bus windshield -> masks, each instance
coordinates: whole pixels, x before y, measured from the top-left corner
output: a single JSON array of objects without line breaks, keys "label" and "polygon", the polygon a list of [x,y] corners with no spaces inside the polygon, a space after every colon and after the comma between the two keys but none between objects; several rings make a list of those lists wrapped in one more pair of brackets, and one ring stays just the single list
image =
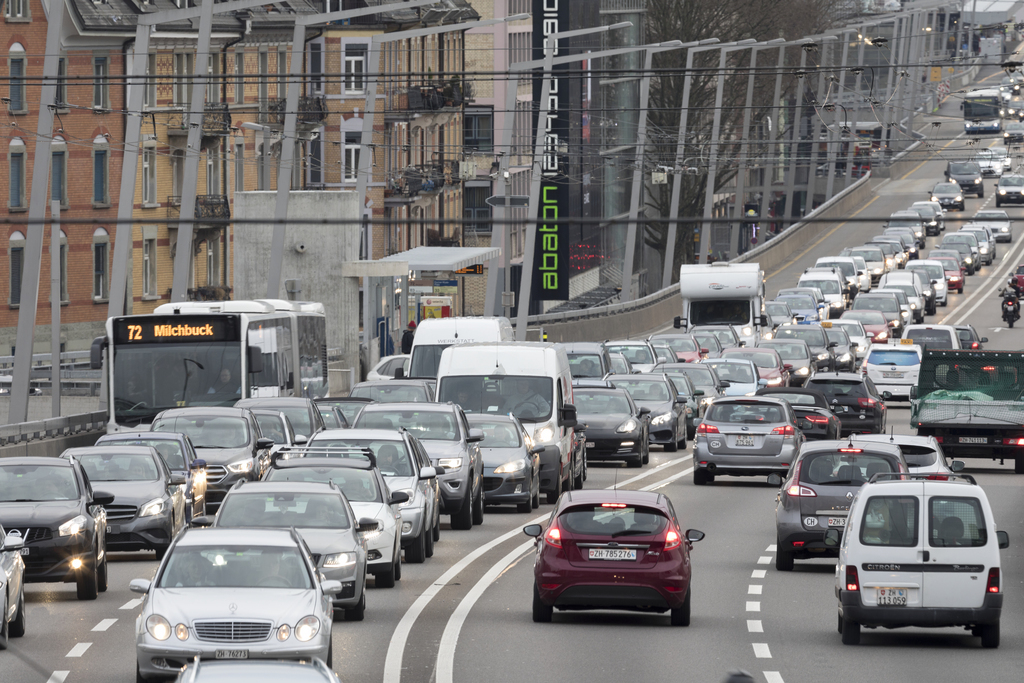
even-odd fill
[{"label": "bus windshield", "polygon": [[998,96],[989,96],[971,97],[969,96],[964,100],[963,109],[965,119],[998,119],[1000,103]]},{"label": "bus windshield", "polygon": [[180,343],[159,343],[131,345],[115,345],[113,349],[114,374],[113,385],[114,417],[118,425],[131,425],[147,422],[164,409],[189,406],[230,406],[242,397],[241,372],[241,345],[237,342],[184,342]]}]

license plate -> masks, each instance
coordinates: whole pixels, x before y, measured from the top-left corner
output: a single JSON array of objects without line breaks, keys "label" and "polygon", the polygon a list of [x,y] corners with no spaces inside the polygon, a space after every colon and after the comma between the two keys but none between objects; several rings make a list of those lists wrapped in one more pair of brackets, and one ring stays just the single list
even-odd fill
[{"label": "license plate", "polygon": [[892,588],[887,587],[876,589],[877,606],[907,606],[907,589],[903,588]]},{"label": "license plate", "polygon": [[586,447],[591,448],[596,447],[596,443],[593,441],[587,441],[586,443]]},{"label": "license plate", "polygon": [[248,650],[215,650],[215,659],[247,659],[249,652]]},{"label": "license plate", "polygon": [[847,517],[827,517],[827,523],[829,527],[845,527],[847,522]]},{"label": "license plate", "polygon": [[106,525],[106,534],[116,534],[120,533],[120,526],[116,525]]},{"label": "license plate", "polygon": [[736,437],[736,446],[746,446],[753,447],[754,445],[754,436],[745,435],[740,435]]},{"label": "license plate", "polygon": [[959,443],[970,444],[987,444],[987,437],[959,437]]},{"label": "license plate", "polygon": [[20,555],[25,556],[29,555],[30,553],[30,548],[24,547],[20,549]]},{"label": "license plate", "polygon": [[636,549],[630,549],[594,548],[590,548],[588,553],[589,559],[594,560],[636,561]]},{"label": "license plate", "polygon": [[904,373],[902,372],[883,372],[883,378],[904,378]]}]

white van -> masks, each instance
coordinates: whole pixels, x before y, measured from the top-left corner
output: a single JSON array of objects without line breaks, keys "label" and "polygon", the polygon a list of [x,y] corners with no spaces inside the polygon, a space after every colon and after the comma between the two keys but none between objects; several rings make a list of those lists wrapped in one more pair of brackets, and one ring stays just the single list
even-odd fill
[{"label": "white van", "polygon": [[885,344],[871,344],[861,368],[861,374],[867,376],[876,386],[879,392],[888,392],[894,398],[910,399],[910,388],[917,385],[923,352],[921,346],[914,344],[912,339],[901,339],[899,345]]},{"label": "white van", "polygon": [[947,481],[930,480],[927,474],[904,474],[895,479],[881,477],[862,486],[853,499],[840,544],[839,529],[827,530],[824,544],[841,547],[836,572],[835,592],[838,599],[838,628],[844,644],[859,644],[861,628],[936,627],[965,627],[988,648],[999,647],[1002,602],[1000,550],[1010,545],[1006,531],[997,531],[993,514],[984,491],[971,476],[950,475]]},{"label": "white van", "polygon": [[433,378],[437,376],[438,367],[443,350],[450,346],[481,342],[514,342],[514,331],[507,317],[450,317],[425,319],[417,326],[412,346],[408,376],[414,378]]},{"label": "white van", "polygon": [[572,380],[565,348],[556,344],[540,342],[491,342],[452,346],[441,353],[437,374],[437,401],[458,403],[466,413],[514,414],[529,432],[534,445],[546,448],[541,454],[541,491],[545,492],[549,503],[554,503],[563,489],[567,490],[570,477],[583,463],[573,463],[576,410],[573,404]]},{"label": "white van", "polygon": [[733,327],[738,337],[749,347],[754,347],[768,323],[764,310],[764,274],[758,263],[739,263],[718,262],[711,264],[685,264],[680,266],[679,284],[681,296],[682,314],[674,319],[674,327],[688,332],[698,326],[727,324]]}]

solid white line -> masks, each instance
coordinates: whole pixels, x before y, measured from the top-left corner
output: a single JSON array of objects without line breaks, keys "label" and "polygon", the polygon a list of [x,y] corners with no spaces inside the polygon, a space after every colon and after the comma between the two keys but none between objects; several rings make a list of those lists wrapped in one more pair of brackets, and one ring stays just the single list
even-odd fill
[{"label": "solid white line", "polygon": [[761,610],[759,601],[747,601],[746,604],[745,611],[750,612],[760,612]]},{"label": "solid white line", "polygon": [[752,571],[751,578],[760,579],[764,579],[766,576],[767,570],[760,569],[756,569]]},{"label": "solid white line", "polygon": [[781,675],[778,671],[762,671],[763,674],[766,680],[766,683],[785,683]]},{"label": "solid white line", "polygon": [[768,644],[764,643],[752,643],[754,653],[756,658],[772,658],[769,648]]},{"label": "solid white line", "polygon": [[645,478],[653,474],[658,473],[661,469],[682,463],[692,458],[692,454],[686,456],[668,461],[648,471],[618,483],[615,486],[607,488],[620,488],[634,482]]},{"label": "solid white line", "polygon": [[95,632],[103,632],[108,630],[113,624],[117,622],[117,619],[104,619],[95,626],[91,630]]},{"label": "solid white line", "polygon": [[142,604],[143,599],[132,599],[123,605],[118,609],[125,610],[130,610],[135,608]]},{"label": "solid white line", "polygon": [[640,489],[642,491],[651,491],[665,486],[683,477],[692,473],[694,468],[691,467],[676,474],[647,486]]},{"label": "solid white line", "polygon": [[763,626],[761,620],[747,620],[747,624],[748,632],[755,633],[763,633]]},{"label": "solid white line", "polygon": [[770,556],[760,556],[757,561],[757,564],[766,565],[771,563],[772,559]]},{"label": "solid white line", "polygon": [[777,545],[775,544],[771,544],[766,548],[765,552],[776,552],[777,550]]},{"label": "solid white line", "polygon": [[762,593],[763,586],[758,584],[749,584],[748,587],[748,595],[761,595]]},{"label": "solid white line", "polygon": [[92,643],[90,642],[80,642],[73,647],[68,653],[65,657],[72,658],[80,657],[91,647]]},{"label": "solid white line", "polygon": [[70,673],[70,671],[54,671],[50,676],[47,681],[47,683],[63,683],[67,677]]}]

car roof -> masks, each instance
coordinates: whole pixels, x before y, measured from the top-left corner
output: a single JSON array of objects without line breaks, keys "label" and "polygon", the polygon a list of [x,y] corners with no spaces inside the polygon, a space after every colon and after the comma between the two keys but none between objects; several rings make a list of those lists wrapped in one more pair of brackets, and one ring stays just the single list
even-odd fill
[{"label": "car roof", "polygon": [[600,489],[584,489],[582,490],[569,491],[563,494],[563,499],[559,507],[563,509],[572,505],[586,504],[621,503],[635,505],[642,505],[667,509],[663,494],[654,492],[619,489],[608,490]]},{"label": "car roof", "polygon": [[634,345],[648,345],[648,342],[645,340],[641,340],[633,339],[631,340],[607,340],[602,344],[606,346],[611,345],[619,346]]},{"label": "car roof", "polygon": [[180,432],[155,432],[148,431],[144,432],[118,432],[101,435],[98,442],[108,443],[113,442],[143,439],[154,440],[181,441],[185,439],[186,435]]},{"label": "car roof", "polygon": [[265,397],[241,399],[234,404],[239,407],[260,407],[271,408],[277,405],[282,405],[287,406],[292,405],[309,406],[310,398],[291,396],[293,397]]},{"label": "car roof", "polygon": [[604,350],[603,344],[596,342],[564,342],[560,344],[565,348],[567,353],[586,352],[591,352],[599,354]]},{"label": "car roof", "polygon": [[939,446],[935,437],[903,434],[894,434],[853,434],[849,437],[856,441],[867,441],[877,443],[889,443],[897,445]]},{"label": "car roof", "polygon": [[399,441],[403,440],[404,431],[398,430],[355,428],[348,429],[327,429],[317,433],[312,437],[311,441],[331,439],[361,439],[382,440]]},{"label": "car roof", "polygon": [[779,387],[775,388],[769,387],[763,387],[756,392],[756,395],[762,395],[762,392],[776,394],[774,393],[801,395],[812,395],[816,397],[820,397],[825,401],[825,397],[824,393],[817,390],[801,387]]},{"label": "car roof", "polygon": [[[873,487],[884,486],[889,494],[918,496],[923,495],[940,495],[944,489],[951,487],[970,487],[978,491],[972,495],[987,499],[983,488],[967,475],[951,475],[947,473],[945,480],[926,479],[920,475],[904,475],[899,478],[885,478],[866,482],[861,490],[871,491]],[[870,494],[864,493],[865,499]]]},{"label": "car roof", "polygon": [[179,547],[211,546],[224,545],[292,547],[296,547],[296,540],[289,529],[269,528],[185,528],[175,544]]},{"label": "car roof", "polygon": [[901,457],[902,453],[897,445],[884,442],[865,442],[861,444],[855,444],[849,439],[843,439],[839,440],[824,440],[806,441],[801,447],[801,456],[811,452],[832,451],[837,451],[848,447],[867,449],[874,452],[887,454]]},{"label": "car roof", "polygon": [[[111,451],[111,444],[103,444],[98,446],[84,447],[76,447],[65,449],[61,455],[62,458],[67,455],[72,455],[77,457],[89,455],[98,455],[109,454]],[[127,446],[118,445],[113,447],[119,455],[147,455],[158,457],[157,451],[152,446],[126,445]]]},{"label": "car roof", "polygon": [[0,459],[0,466],[7,465],[44,465],[58,467],[72,467],[72,463],[68,459],[38,456],[23,456],[21,457],[10,457]]},{"label": "car roof", "polygon": [[[507,414],[501,413],[471,413],[466,416],[468,422],[501,421],[513,424],[515,423],[514,418]],[[624,391],[622,390],[614,390],[617,391]],[[585,387],[588,389],[591,387]]]},{"label": "car roof", "polygon": [[[629,396],[628,392],[623,388],[611,386],[578,386],[576,390],[606,394],[624,395]],[[653,372],[647,374],[658,375],[663,375],[664,373]],[[475,414],[479,417],[483,417],[487,414]],[[620,375],[618,377],[628,377],[626,375]],[[467,418],[472,417],[467,414]]]},{"label": "car roof", "polygon": [[638,373],[636,374],[612,374],[606,377],[607,381],[624,380],[645,380],[669,382],[672,381],[663,373]]},{"label": "car roof", "polygon": [[315,398],[313,402],[320,403],[344,403],[348,402],[371,403],[375,402],[374,399],[367,397],[356,397],[349,396],[345,397],[323,397]]},{"label": "car roof", "polygon": [[877,350],[904,350],[917,351],[918,355],[922,355],[923,349],[920,345],[914,344],[901,344],[872,343],[869,348],[869,352]]},{"label": "car roof", "polygon": [[370,380],[357,383],[352,389],[371,386],[412,386],[429,387],[429,383],[433,380],[423,379],[407,379],[392,379]]},{"label": "car roof", "polygon": [[379,403],[372,405],[366,406],[361,413],[372,412],[387,412],[404,411],[427,412],[453,412],[456,407],[454,403],[450,402],[441,403],[433,402],[390,402],[388,403]]},{"label": "car roof", "polygon": [[164,418],[197,416],[204,417],[217,417],[227,416],[244,418],[251,412],[245,408],[241,408],[217,406],[188,406],[190,407],[173,408],[162,411],[157,417]]},{"label": "car roof", "polygon": [[314,469],[331,468],[340,468],[372,470],[374,466],[370,460],[359,457],[322,457],[309,456],[294,458],[275,458],[272,465],[272,469],[289,469],[305,467]]},{"label": "car roof", "polygon": [[832,379],[846,381],[854,381],[863,382],[866,378],[858,373],[831,371],[823,371],[819,372],[816,372],[810,377],[808,381],[818,379]]},{"label": "car roof", "polygon": [[247,482],[243,485],[234,487],[228,491],[227,495],[238,493],[266,493],[277,492],[300,493],[341,493],[337,487],[323,482],[263,481]]},{"label": "car roof", "polygon": [[312,683],[316,681],[336,682],[338,678],[319,660],[283,661],[279,660],[256,659],[245,661],[213,661],[189,662],[183,671],[188,673],[181,679],[198,683],[231,683],[242,680],[252,683],[270,683],[285,680],[296,683]]},{"label": "car roof", "polygon": [[764,404],[766,403],[781,406],[785,406],[789,405],[784,399],[755,394],[754,396],[733,396],[721,397],[714,400],[714,405],[727,404]]}]

